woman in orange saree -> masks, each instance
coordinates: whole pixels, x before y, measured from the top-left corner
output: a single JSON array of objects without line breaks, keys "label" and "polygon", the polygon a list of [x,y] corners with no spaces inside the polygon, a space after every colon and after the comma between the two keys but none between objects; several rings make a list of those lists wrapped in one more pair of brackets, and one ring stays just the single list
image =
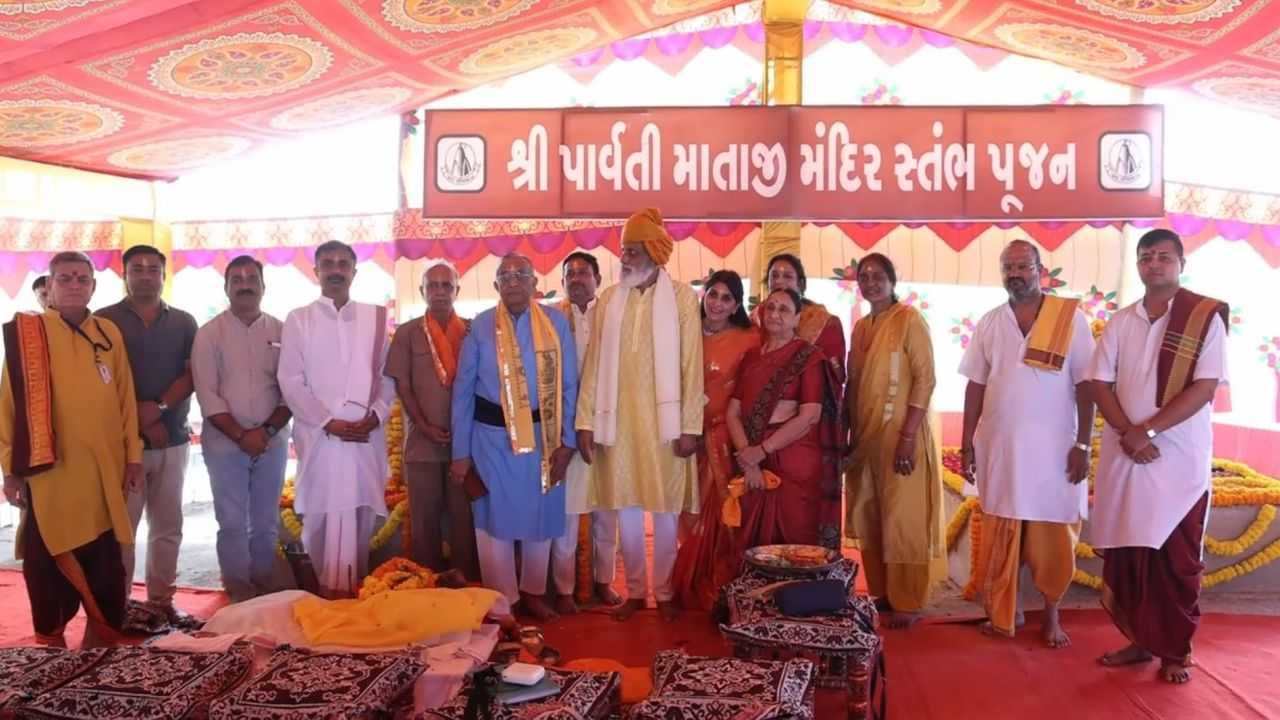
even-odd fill
[{"label": "woman in orange saree", "polygon": [[740,364],[747,352],[760,344],[759,333],[750,323],[744,308],[744,291],[740,276],[733,271],[723,270],[712,274],[706,282],[702,302],[704,377],[704,431],[698,453],[698,474],[702,512],[681,517],[683,537],[672,576],[678,599],[685,608],[710,610],[722,585],[736,577],[741,558],[733,555],[729,535],[721,520],[720,509],[727,494],[727,484],[733,473],[732,446],[726,424],[726,410],[734,390]]},{"label": "woman in orange saree", "polygon": [[858,263],[858,281],[863,297],[871,303],[871,314],[860,319],[854,329],[849,360],[849,383],[847,391],[852,453],[848,473],[848,536],[859,539],[862,563],[869,590],[892,627],[908,627],[919,619],[920,610],[927,604],[932,580],[940,576],[945,560],[941,510],[942,494],[940,452],[927,416],[936,381],[931,341],[925,318],[915,309],[898,302],[894,293],[896,275],[892,262],[881,254],[871,254]]},{"label": "woman in orange saree", "polygon": [[[783,543],[820,545],[826,534],[839,532],[839,516],[823,517],[831,509],[823,500],[824,461],[819,428],[825,406],[833,402],[825,383],[822,351],[796,335],[803,302],[795,290],[776,290],[763,302],[761,316],[765,330],[762,347],[747,354],[739,374],[738,384],[728,409],[728,425],[747,490],[741,501],[742,526],[736,533],[735,556],[753,546]],[[767,472],[781,481],[772,489],[764,483]]]}]

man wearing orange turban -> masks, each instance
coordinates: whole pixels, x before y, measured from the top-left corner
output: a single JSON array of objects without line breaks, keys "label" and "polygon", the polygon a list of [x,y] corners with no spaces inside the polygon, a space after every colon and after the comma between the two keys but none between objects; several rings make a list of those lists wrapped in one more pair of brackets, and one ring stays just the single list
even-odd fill
[{"label": "man wearing orange turban", "polygon": [[[677,529],[680,512],[698,512],[696,441],[703,428],[703,369],[701,327],[698,296],[688,285],[674,282],[663,268],[673,251],[673,242],[657,209],[644,209],[631,217],[622,230],[621,283],[605,290],[598,302],[578,397],[577,423],[579,450],[591,469],[589,507],[601,510],[616,510],[629,599],[616,613],[620,620],[643,608],[649,588],[645,550],[645,512],[651,513],[654,532],[654,590],[663,619],[672,620],[676,612],[671,578],[677,551]],[[626,392],[619,392],[622,377],[626,382]]]},{"label": "man wearing orange turban", "polygon": [[674,241],[664,227],[662,216],[657,209],[647,208],[632,215],[625,224],[622,235],[622,245],[641,245],[656,265],[665,266],[674,248]]}]

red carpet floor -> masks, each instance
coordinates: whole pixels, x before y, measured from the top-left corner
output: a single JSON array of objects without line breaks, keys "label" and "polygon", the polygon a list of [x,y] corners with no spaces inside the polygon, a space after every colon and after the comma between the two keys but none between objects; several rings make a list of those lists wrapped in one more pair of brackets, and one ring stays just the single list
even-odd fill
[{"label": "red carpet floor", "polygon": [[[1065,611],[1064,620],[1073,640],[1072,648],[1055,652],[1041,647],[1034,630],[1038,617],[1030,613],[1028,629],[1013,641],[983,637],[971,623],[926,623],[908,631],[886,631],[890,718],[916,720],[979,718],[1086,719],[1092,720],[1209,718],[1220,720],[1280,718],[1280,697],[1273,678],[1280,665],[1280,617],[1213,615],[1205,617],[1194,648],[1198,664],[1191,684],[1175,688],[1158,680],[1155,663],[1120,669],[1103,669],[1093,659],[1124,642],[1101,610]],[[687,612],[677,624],[663,624],[650,609],[621,624],[597,612],[585,612],[544,627],[546,638],[568,660],[584,657],[611,657],[629,666],[646,667],[657,650],[680,647],[692,654],[725,654],[725,645],[705,614]],[[29,608],[20,572],[0,571],[0,647],[31,642]],[[176,600],[180,608],[204,618],[227,602],[220,592],[182,590]],[[839,719],[842,697],[824,693],[819,695],[818,720]],[[77,644],[84,622],[79,618],[68,631],[68,639]]]}]

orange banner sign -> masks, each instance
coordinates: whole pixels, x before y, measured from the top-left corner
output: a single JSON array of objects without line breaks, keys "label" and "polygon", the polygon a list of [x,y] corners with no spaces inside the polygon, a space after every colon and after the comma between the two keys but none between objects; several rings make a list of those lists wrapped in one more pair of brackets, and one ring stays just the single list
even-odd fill
[{"label": "orange banner sign", "polygon": [[922,221],[933,220],[1085,220],[1155,218],[1163,216],[1163,112],[1159,106],[873,107],[780,106],[625,109],[453,110],[427,111],[424,215],[429,218],[623,218],[639,207],[654,206],[670,219]]}]

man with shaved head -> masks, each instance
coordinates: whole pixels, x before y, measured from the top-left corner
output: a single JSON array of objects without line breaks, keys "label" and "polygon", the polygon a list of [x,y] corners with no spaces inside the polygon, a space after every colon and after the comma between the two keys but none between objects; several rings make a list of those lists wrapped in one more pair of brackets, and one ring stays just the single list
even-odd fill
[{"label": "man with shaved head", "polygon": [[394,379],[407,424],[404,447],[404,473],[409,496],[412,543],[411,553],[415,561],[438,572],[446,570],[443,528],[448,527],[449,565],[471,580],[480,580],[470,502],[462,487],[448,482],[451,441],[451,400],[460,351],[469,326],[453,309],[460,288],[457,270],[445,260],[431,263],[422,275],[420,291],[428,310],[420,317],[411,319],[397,328],[392,342],[385,374]]},{"label": "man with shaved head", "polygon": [[[483,584],[498,591],[536,620],[546,622],[558,617],[545,600],[552,541],[564,535],[566,517],[563,481],[576,447],[574,424],[578,374],[573,331],[562,312],[532,302],[537,280],[529,258],[515,253],[502,258],[493,284],[500,297],[497,307],[476,316],[462,345],[452,396],[452,450],[451,483],[471,488],[477,552]],[[514,543],[520,542],[521,573],[517,580]],[[484,487],[468,481],[473,471]]]},{"label": "man with shaved head", "polygon": [[1078,300],[1045,295],[1041,289],[1039,251],[1032,243],[1016,239],[1000,255],[1001,271],[1009,299],[980,319],[959,369],[970,380],[966,391],[962,449],[966,472],[982,504],[984,519],[976,571],[988,619],[982,631],[1012,637],[1023,616],[1018,604],[1018,576],[1023,563],[1030,567],[1034,583],[1044,599],[1043,640],[1051,648],[1067,647],[1070,639],[1060,626],[1057,605],[1069,586],[1075,571],[1074,550],[1082,520],[1087,514],[1089,453],[1094,411],[1088,374],[1094,344],[1087,319],[1078,309]]}]

